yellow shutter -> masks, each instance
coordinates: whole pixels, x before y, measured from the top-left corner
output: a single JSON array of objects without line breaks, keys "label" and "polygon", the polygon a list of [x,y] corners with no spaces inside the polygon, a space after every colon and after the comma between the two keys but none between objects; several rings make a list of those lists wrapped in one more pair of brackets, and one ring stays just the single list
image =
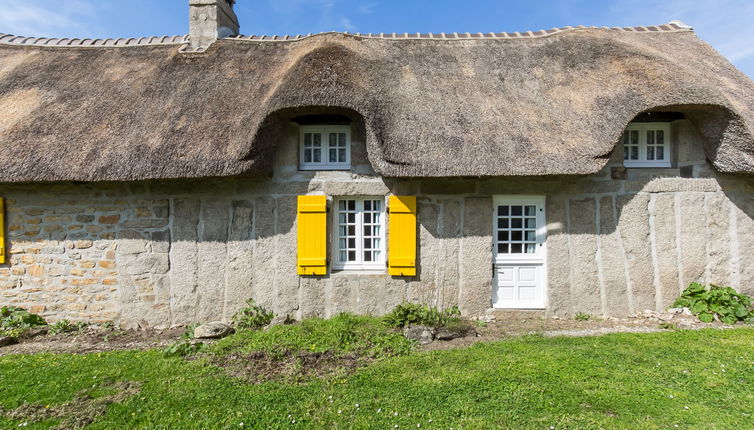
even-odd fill
[{"label": "yellow shutter", "polygon": [[326,196],[321,195],[305,196],[298,196],[298,275],[327,275],[326,249]]},{"label": "yellow shutter", "polygon": [[4,202],[4,198],[0,198],[0,264],[4,264],[6,261],[5,238],[5,223],[4,219],[5,211]]},{"label": "yellow shutter", "polygon": [[389,274],[393,276],[416,276],[416,196],[391,196],[389,199],[389,219],[388,244],[389,248],[388,265]]}]

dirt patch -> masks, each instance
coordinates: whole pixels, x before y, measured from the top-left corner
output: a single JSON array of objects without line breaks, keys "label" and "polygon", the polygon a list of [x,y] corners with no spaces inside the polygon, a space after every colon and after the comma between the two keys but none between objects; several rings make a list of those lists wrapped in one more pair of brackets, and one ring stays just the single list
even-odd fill
[{"label": "dirt patch", "polygon": [[[47,406],[40,404],[24,404],[11,411],[4,411],[0,407],[0,414],[10,419],[30,423],[34,423],[53,419],[62,421],[53,429],[81,429],[92,423],[95,419],[105,414],[109,405],[122,402],[130,397],[139,393],[142,385],[140,382],[122,381],[124,382],[109,382],[94,388],[89,388],[78,393],[73,400],[57,406]],[[113,394],[94,397],[91,393],[96,389],[103,389],[114,390]]]},{"label": "dirt patch", "polygon": [[73,353],[80,354],[122,350],[143,350],[167,346],[181,337],[186,329],[180,328],[161,330],[110,330],[98,327],[90,327],[80,332],[51,335],[45,330],[38,330],[30,335],[24,336],[19,343],[0,348],[0,355],[47,353]]},{"label": "dirt patch", "polygon": [[694,316],[652,312],[646,315],[638,315],[634,317],[624,318],[593,319],[585,321],[579,321],[571,319],[539,318],[495,320],[485,323],[478,324],[476,328],[477,336],[469,336],[446,341],[438,341],[419,347],[423,350],[431,350],[460,348],[469,346],[479,342],[490,342],[512,337],[527,335],[538,334],[550,337],[555,336],[595,336],[614,333],[645,333],[658,332],[677,329],[724,328],[733,327],[719,322],[709,323],[702,323]]},{"label": "dirt patch", "polygon": [[344,377],[369,364],[373,360],[367,357],[355,355],[337,355],[330,351],[325,352],[288,352],[282,355],[278,356],[263,352],[257,352],[246,354],[232,354],[221,357],[213,357],[209,360],[213,365],[223,368],[231,376],[243,379],[251,383],[261,383],[271,381],[300,382],[306,382],[314,378],[321,378]]}]

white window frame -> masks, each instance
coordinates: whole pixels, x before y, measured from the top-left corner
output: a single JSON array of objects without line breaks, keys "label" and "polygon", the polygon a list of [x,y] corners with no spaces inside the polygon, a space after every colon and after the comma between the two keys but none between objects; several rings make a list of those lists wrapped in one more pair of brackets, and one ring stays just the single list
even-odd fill
[{"label": "white window frame", "polygon": [[[639,137],[639,160],[629,160],[624,158],[623,162],[625,167],[642,167],[667,168],[671,167],[671,155],[672,147],[671,128],[669,122],[635,122],[629,124],[622,136],[622,144],[625,148],[626,137],[626,133],[633,131],[638,131]],[[663,154],[664,158],[661,160],[647,160],[647,131],[663,131],[665,137],[663,147]]]},{"label": "white window frame", "polygon": [[[546,262],[546,248],[547,228],[546,223],[545,204],[546,200],[544,196],[520,195],[496,195],[493,200],[493,255],[495,264],[504,264],[513,262],[520,263],[542,263]],[[497,208],[501,205],[509,205],[507,206],[519,205],[523,206],[532,205],[536,206],[538,209],[535,216],[537,225],[535,236],[535,253],[531,254],[522,253],[520,254],[498,254],[498,246],[500,242],[498,239],[498,219]]]},{"label": "white window frame", "polygon": [[[300,127],[299,148],[299,170],[348,170],[351,166],[351,128],[347,125],[308,125]],[[346,133],[346,162],[329,162],[329,133]],[[305,162],[305,133],[320,133],[322,136],[322,156],[320,163],[310,162]]]},{"label": "white window frame", "polygon": [[[340,196],[333,198],[332,237],[332,269],[340,271],[347,270],[380,271],[384,272],[386,267],[386,256],[387,252],[386,245],[387,213],[386,208],[387,202],[385,196]],[[356,229],[356,243],[357,261],[353,262],[344,262],[340,261],[340,241],[339,216],[340,212],[339,203],[345,200],[356,200],[356,215],[355,219]],[[379,248],[372,248],[380,251],[380,258],[376,261],[367,262],[363,261],[364,249],[364,231],[363,214],[364,216],[363,204],[365,200],[376,200],[381,202],[380,221],[380,234],[376,237],[380,239],[380,244]]]}]

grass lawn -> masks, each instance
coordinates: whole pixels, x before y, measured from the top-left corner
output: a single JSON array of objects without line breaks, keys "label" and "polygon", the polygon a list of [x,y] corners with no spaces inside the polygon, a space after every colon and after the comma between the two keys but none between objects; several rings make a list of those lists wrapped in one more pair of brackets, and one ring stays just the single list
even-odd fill
[{"label": "grass lawn", "polygon": [[[323,428],[482,428],[582,429],[589,428],[753,428],[754,417],[754,328],[731,330],[672,331],[654,334],[620,334],[586,338],[548,338],[533,336],[477,345],[463,349],[422,352],[395,351],[399,355],[382,359],[348,376],[337,376],[300,383],[274,381],[257,384],[230,377],[207,361],[165,357],[161,351],[119,352],[85,355],[53,355],[11,356],[0,358],[0,405],[7,413],[27,402],[55,408],[72,401],[84,389],[93,397],[112,395],[118,382],[130,381],[140,385],[140,390],[103,408],[103,412],[87,429],[139,428],[162,429]],[[280,329],[279,337],[292,344],[307,345],[314,351],[345,340],[340,335],[322,336],[300,326]],[[222,355],[245,349],[274,351],[276,347],[263,335],[240,335],[212,347],[212,354]],[[25,428],[54,428],[61,420],[50,419],[28,424]],[[0,428],[15,428],[26,421],[0,417]],[[358,339],[345,339],[346,345],[359,345]]]}]

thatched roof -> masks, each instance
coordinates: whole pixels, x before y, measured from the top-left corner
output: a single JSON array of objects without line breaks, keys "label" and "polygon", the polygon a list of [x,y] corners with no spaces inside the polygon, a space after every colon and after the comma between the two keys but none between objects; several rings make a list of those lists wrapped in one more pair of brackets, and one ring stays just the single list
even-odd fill
[{"label": "thatched roof", "polygon": [[696,124],[708,142],[705,150],[718,171],[754,173],[754,83],[683,25],[671,25],[622,29],[578,28],[522,34],[356,35],[334,33],[292,38],[235,37],[218,41],[202,54],[181,52],[185,37],[111,40],[31,39],[0,35],[0,182],[75,180],[85,181],[244,175],[270,172],[276,143],[273,117],[284,108],[340,106],[363,117],[370,160],[378,174],[399,177],[589,174],[602,169],[628,121],[646,110],[681,111]]}]

